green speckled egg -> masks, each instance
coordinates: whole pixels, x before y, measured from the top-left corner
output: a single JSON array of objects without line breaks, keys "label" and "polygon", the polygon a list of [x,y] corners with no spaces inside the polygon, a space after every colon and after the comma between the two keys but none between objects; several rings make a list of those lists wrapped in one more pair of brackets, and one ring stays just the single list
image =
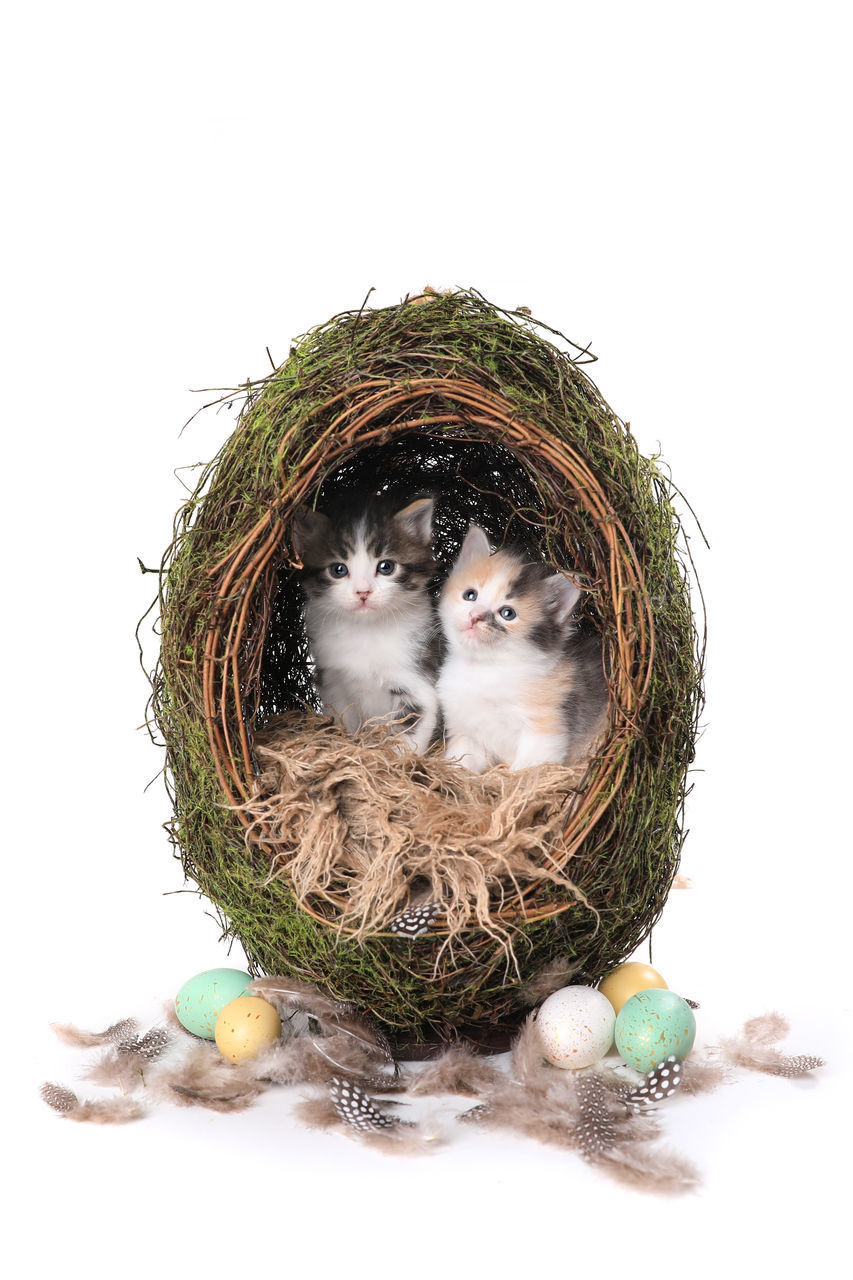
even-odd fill
[{"label": "green speckled egg", "polygon": [[176,997],[175,1006],[177,1018],[185,1029],[202,1038],[213,1040],[217,1018],[221,1010],[234,999],[242,995],[252,980],[251,975],[243,971],[229,968],[216,968],[196,975],[184,984]]},{"label": "green speckled egg", "polygon": [[636,994],[623,1005],[616,1019],[615,1034],[616,1047],[624,1060],[643,1075],[673,1054],[680,1062],[689,1054],[694,1042],[696,1030],[695,1018],[689,1004],[672,991],[663,989],[647,989]]}]

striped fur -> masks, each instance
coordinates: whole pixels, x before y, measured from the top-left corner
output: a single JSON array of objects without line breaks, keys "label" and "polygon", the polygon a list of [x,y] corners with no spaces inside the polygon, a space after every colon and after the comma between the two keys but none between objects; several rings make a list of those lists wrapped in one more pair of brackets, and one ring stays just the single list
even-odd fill
[{"label": "striped fur", "polygon": [[367,722],[379,719],[392,723],[410,748],[423,753],[435,734],[438,706],[435,690],[438,632],[434,608],[427,589],[435,568],[430,547],[433,500],[425,496],[400,509],[380,497],[326,514],[304,509],[297,513],[293,530],[294,545],[303,562],[302,581],[306,599],[306,629],[324,709],[339,718],[349,734],[356,734]]}]

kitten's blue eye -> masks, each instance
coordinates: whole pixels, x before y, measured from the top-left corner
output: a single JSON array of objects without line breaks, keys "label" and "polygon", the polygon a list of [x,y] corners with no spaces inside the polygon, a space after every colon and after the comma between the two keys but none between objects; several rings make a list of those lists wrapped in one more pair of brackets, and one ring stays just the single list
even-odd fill
[{"label": "kitten's blue eye", "polygon": [[478,594],[475,589],[466,589],[462,594],[463,600],[470,601],[476,601]]},{"label": "kitten's blue eye", "polygon": [[329,571],[332,576],[336,578],[342,578],[348,575],[348,568],[346,564],[342,563],[336,563],[329,566]]},{"label": "kitten's blue eye", "polygon": [[396,563],[392,560],[381,560],[377,566],[377,573],[387,576],[392,574],[396,567]]},{"label": "kitten's blue eye", "polygon": [[504,606],[499,611],[500,617],[507,621],[514,619],[517,615],[515,610],[508,606]]}]

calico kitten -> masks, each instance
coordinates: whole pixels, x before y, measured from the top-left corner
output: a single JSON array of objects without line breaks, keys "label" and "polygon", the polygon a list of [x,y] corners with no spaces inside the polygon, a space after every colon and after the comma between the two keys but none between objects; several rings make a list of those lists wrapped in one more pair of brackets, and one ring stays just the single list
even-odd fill
[{"label": "calico kitten", "polygon": [[441,594],[438,612],[447,643],[447,656],[439,676],[437,687],[447,735],[446,755],[478,773],[493,764],[506,763],[513,770],[547,762],[577,763],[607,723],[608,703],[600,638],[579,635],[571,618],[581,590],[562,573],[551,573],[540,563],[532,563],[518,550],[505,549],[492,554],[486,534],[472,524]]},{"label": "calico kitten", "polygon": [[355,735],[366,721],[376,718],[403,721],[399,729],[410,748],[423,753],[434,735],[438,713],[436,682],[439,637],[433,602],[426,589],[435,567],[430,547],[434,499],[425,496],[398,510],[387,499],[375,498],[328,515],[302,508],[297,514],[293,529],[294,545],[303,562],[302,583],[306,599],[305,613],[306,629],[324,709],[340,718],[348,733]]}]

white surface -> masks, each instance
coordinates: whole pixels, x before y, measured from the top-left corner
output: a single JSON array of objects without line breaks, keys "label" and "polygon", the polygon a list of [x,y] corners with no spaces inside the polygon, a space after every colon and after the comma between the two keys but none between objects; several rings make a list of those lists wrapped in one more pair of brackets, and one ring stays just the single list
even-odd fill
[{"label": "white surface", "polygon": [[[329,6],[153,4],[20,6],[5,34],[9,196],[5,199],[4,490],[6,797],[7,1094],[6,1162],[13,1173],[11,1245],[31,1251],[15,1275],[42,1276],[75,1257],[92,1277],[230,1269],[368,1273],[577,1273],[589,1257],[596,1275],[647,1268],[664,1275],[792,1275],[824,1266],[842,1235],[850,1036],[849,923],[849,621],[850,235],[846,10],[841,5],[550,5]],[[151,1015],[193,972],[229,961],[215,922],[185,886],[159,825],[168,815],[156,753],[139,730],[147,695],[132,632],[154,589],[135,561],[157,564],[182,492],[171,470],[210,458],[231,427],[227,415],[206,414],[178,435],[200,400],[188,388],[230,385],[283,359],[292,336],[373,294],[379,306],[424,286],[474,285],[503,305],[523,304],[602,356],[591,374],[648,451],[659,447],[709,532],[711,554],[693,537],[710,615],[707,706],[683,865],[696,887],[674,895],[654,938],[654,963],[676,988],[700,1001],[703,1039],[735,1031],[745,1017],[777,1007],[791,1018],[790,1050],[827,1056],[819,1079],[800,1084],[751,1076],[709,1098],[675,1100],[666,1115],[671,1144],[703,1169],[703,1191],[675,1201],[622,1192],[565,1152],[463,1129],[429,1159],[399,1163],[291,1122],[284,1092],[239,1117],[161,1109],[136,1126],[103,1130],[59,1121],[36,1097],[43,1078],[72,1084],[82,1061],[51,1038],[48,1019],[97,1028],[126,1014]],[[542,1234],[549,1214],[562,1225],[558,1243]]]}]

